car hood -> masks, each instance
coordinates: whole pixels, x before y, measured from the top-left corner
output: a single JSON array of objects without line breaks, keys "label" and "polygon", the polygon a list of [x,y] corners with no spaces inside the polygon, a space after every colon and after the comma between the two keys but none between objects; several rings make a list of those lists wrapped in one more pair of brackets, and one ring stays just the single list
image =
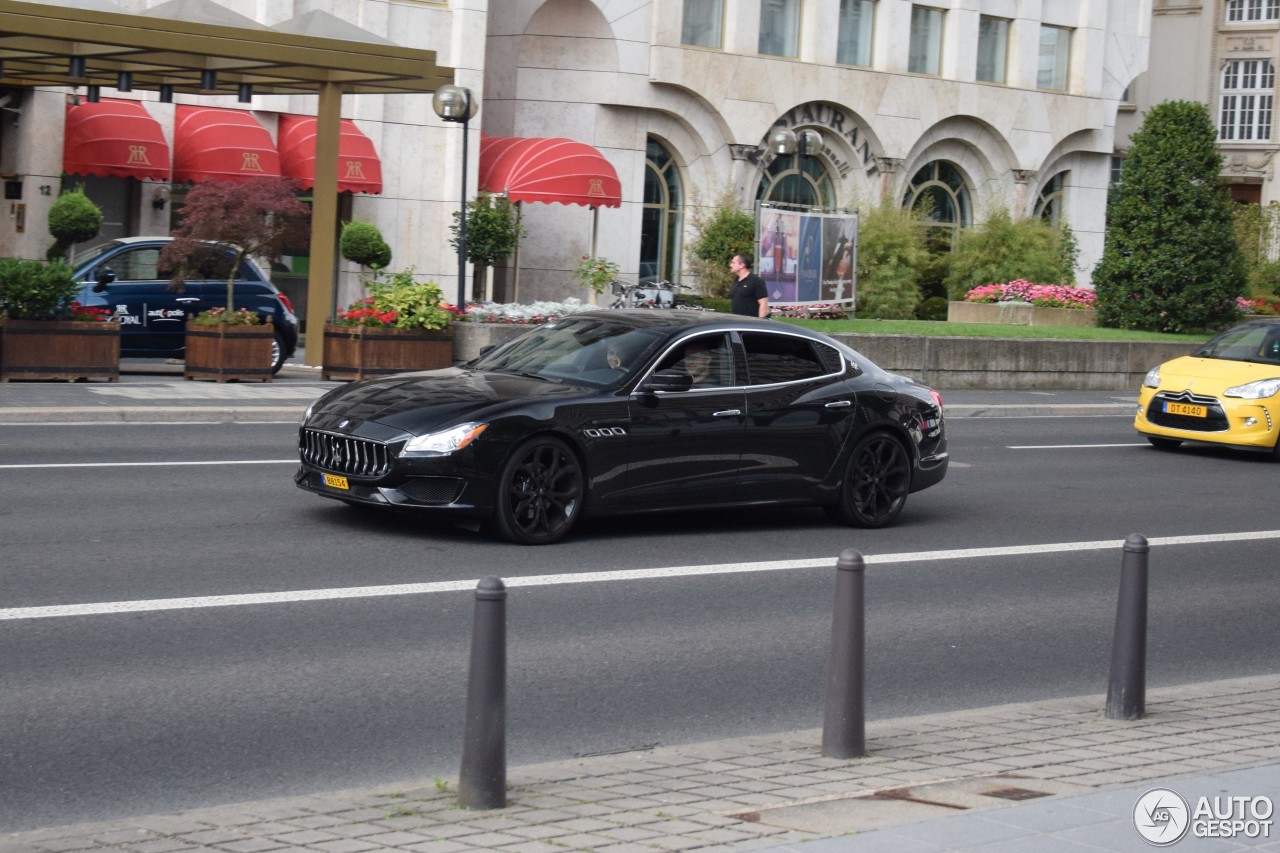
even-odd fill
[{"label": "car hood", "polygon": [[1162,364],[1160,370],[1160,388],[1176,392],[1187,390],[1206,395],[1217,395],[1227,388],[1254,381],[1280,377],[1280,367],[1271,364],[1190,356],[1183,356]]},{"label": "car hood", "polygon": [[579,386],[563,385],[547,380],[498,372],[485,372],[455,367],[355,382],[328,394],[317,402],[306,425],[318,429],[334,429],[345,422],[340,431],[389,438],[387,430],[360,429],[361,424],[379,425],[397,433],[424,434],[445,425],[471,420],[485,420],[497,414],[526,404],[581,396],[590,392]]}]

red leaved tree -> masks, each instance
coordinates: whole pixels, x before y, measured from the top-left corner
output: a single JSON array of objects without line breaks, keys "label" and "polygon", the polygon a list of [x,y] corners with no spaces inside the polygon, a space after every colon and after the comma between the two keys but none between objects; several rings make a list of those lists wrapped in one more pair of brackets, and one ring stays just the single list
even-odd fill
[{"label": "red leaved tree", "polygon": [[309,235],[309,207],[296,198],[296,185],[289,178],[256,178],[242,182],[210,181],[200,184],[189,192],[181,211],[182,222],[172,233],[172,242],[164,248],[159,258],[160,268],[172,270],[172,285],[179,290],[186,279],[197,274],[206,278],[211,257],[231,257],[234,261],[228,270],[226,311],[233,313],[234,281],[240,264],[245,256],[262,257],[277,263],[288,246],[306,245]]}]

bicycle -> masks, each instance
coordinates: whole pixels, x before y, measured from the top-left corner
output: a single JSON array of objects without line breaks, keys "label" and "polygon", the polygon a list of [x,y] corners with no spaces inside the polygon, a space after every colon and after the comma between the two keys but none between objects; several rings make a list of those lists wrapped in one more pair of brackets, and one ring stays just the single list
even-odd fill
[{"label": "bicycle", "polygon": [[692,307],[678,305],[678,290],[692,290],[690,285],[672,283],[665,280],[649,285],[633,284],[615,280],[611,286],[616,298],[609,308],[633,308],[672,309],[678,307]]}]

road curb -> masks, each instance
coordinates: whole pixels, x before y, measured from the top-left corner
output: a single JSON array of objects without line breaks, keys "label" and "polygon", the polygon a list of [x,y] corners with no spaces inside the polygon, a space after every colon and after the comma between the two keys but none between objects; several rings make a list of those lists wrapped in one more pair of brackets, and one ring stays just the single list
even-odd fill
[{"label": "road curb", "polygon": [[0,425],[46,424],[132,423],[276,422],[285,421],[299,423],[306,408],[305,403],[294,406],[193,407],[188,406],[94,407],[25,407],[0,410]]}]

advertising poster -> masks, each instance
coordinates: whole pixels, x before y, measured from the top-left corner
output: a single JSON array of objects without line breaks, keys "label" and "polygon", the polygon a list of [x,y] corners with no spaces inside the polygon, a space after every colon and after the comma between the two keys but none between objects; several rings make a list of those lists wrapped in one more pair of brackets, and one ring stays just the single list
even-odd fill
[{"label": "advertising poster", "polygon": [[856,299],[857,213],[839,213],[795,212],[761,205],[757,219],[758,235],[758,250],[755,270],[768,285],[770,304],[791,305],[811,303],[840,303],[852,306]]}]

